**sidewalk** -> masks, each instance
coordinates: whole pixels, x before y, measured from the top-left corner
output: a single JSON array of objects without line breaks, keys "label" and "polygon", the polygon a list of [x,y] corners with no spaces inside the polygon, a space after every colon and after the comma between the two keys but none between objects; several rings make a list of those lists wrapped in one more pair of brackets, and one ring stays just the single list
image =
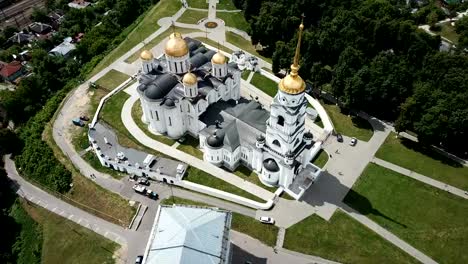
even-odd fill
[{"label": "sidewalk", "polygon": [[460,189],[439,181],[435,180],[431,178],[417,173],[389,162],[382,160],[378,158],[374,157],[371,161],[376,164],[399,173],[409,177],[416,180],[432,186],[441,190],[446,191],[452,194],[456,195],[465,199],[468,199],[468,193]]}]

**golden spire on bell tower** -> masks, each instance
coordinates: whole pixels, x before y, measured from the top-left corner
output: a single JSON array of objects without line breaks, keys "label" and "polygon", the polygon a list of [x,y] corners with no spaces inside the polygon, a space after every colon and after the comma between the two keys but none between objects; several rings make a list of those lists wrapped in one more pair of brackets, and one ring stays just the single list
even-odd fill
[{"label": "golden spire on bell tower", "polygon": [[302,20],[299,29],[298,36],[298,40],[295,52],[293,63],[290,68],[291,70],[289,74],[280,81],[279,86],[280,90],[289,94],[299,94],[305,90],[305,83],[302,78],[298,74],[299,67],[299,62],[301,42],[303,30],[304,29],[303,20],[304,16],[302,14]]}]

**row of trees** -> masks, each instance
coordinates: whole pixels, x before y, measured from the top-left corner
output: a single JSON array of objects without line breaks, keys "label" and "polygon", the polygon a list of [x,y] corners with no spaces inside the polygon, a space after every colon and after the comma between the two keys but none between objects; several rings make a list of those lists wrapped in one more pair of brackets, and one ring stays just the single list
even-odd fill
[{"label": "row of trees", "polygon": [[[261,42],[265,49],[266,55],[272,56],[274,70],[289,68],[297,39],[295,31],[301,19],[301,12],[305,14],[304,22],[305,26],[301,51],[302,56],[300,74],[318,89],[331,83],[331,91],[342,103],[342,109],[353,109],[362,110],[386,120],[396,121],[396,127],[400,130],[410,130],[417,133],[423,143],[441,145],[453,151],[464,154],[468,146],[468,141],[464,138],[468,130],[468,70],[468,56],[463,53],[464,45],[462,41],[456,50],[449,52],[439,52],[440,37],[427,34],[418,28],[421,13],[412,13],[405,1],[390,0],[344,1],[307,0],[301,1],[288,0],[264,1],[236,0],[237,6],[245,10],[245,16],[251,24],[253,42]],[[457,30],[463,33],[466,24],[460,21]]]}]

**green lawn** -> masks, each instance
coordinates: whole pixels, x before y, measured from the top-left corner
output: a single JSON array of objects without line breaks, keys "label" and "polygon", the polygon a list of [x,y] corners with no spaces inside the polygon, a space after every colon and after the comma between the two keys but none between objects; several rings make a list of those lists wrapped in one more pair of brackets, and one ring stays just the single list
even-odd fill
[{"label": "green lawn", "polygon": [[124,41],[104,58],[93,70],[90,76],[94,75],[109,65],[134,47],[161,27],[156,22],[161,18],[171,16],[175,14],[182,6],[181,2],[177,0],[160,0],[153,8],[144,14],[133,24],[126,29],[127,31],[131,29],[132,30]]},{"label": "green lawn", "polygon": [[257,52],[251,42],[245,39],[241,36],[232,32],[226,32],[226,41],[240,48],[241,49],[246,51],[250,53],[255,56],[259,57],[267,62],[272,63],[272,62],[271,58],[268,58],[261,55]]},{"label": "green lawn", "polygon": [[364,141],[369,141],[373,134],[373,130],[371,125],[365,120],[359,117],[351,117],[342,113],[341,112],[339,107],[333,104],[322,103],[323,107],[325,108],[327,113],[331,119],[336,131],[337,132],[350,137],[355,137],[359,140]]},{"label": "green lawn", "polygon": [[208,9],[208,4],[206,0],[187,0],[189,7],[193,8]]},{"label": "green lawn", "polygon": [[[233,3],[232,0],[219,0],[219,2],[216,7],[217,10],[237,10],[237,9]],[[218,12],[217,15],[219,14]]]},{"label": "green lawn", "polygon": [[276,94],[278,90],[278,84],[272,80],[264,76],[259,73],[255,73],[252,78],[250,83],[256,87],[272,97],[274,97]]},{"label": "green lawn", "polygon": [[[29,215],[37,222],[39,227],[42,232],[42,237],[35,232],[30,233],[31,239],[28,247],[36,248],[38,243],[42,243],[42,263],[115,263],[115,259],[113,259],[113,254],[119,247],[117,244],[75,223],[37,206],[23,202],[23,206]],[[33,263],[31,262],[23,262],[26,263]]]},{"label": "green lawn", "polygon": [[237,13],[229,12],[217,12],[216,15],[219,18],[225,21],[225,26],[236,28],[246,32],[249,32],[250,28],[250,24],[246,21],[244,16],[242,12],[235,12]]},{"label": "green lawn", "polygon": [[152,133],[148,130],[148,125],[144,123],[141,119],[143,112],[142,113],[141,103],[139,99],[133,106],[132,109],[132,117],[135,122],[141,130],[145,132],[145,134],[152,138],[153,139],[170,146],[174,144],[176,140],[173,140],[163,135],[156,135]]},{"label": "green lawn", "polygon": [[72,143],[75,149],[75,150],[80,151],[85,149],[89,147],[89,142],[87,130],[86,126],[84,127],[77,127],[76,129],[76,133],[73,134]]},{"label": "green lawn", "polygon": [[311,162],[317,166],[321,168],[323,168],[327,162],[328,160],[328,156],[327,152],[322,149],[321,149],[317,155],[313,158]]},{"label": "green lawn", "polygon": [[275,187],[269,187],[262,184],[260,180],[258,175],[252,170],[251,170],[243,165],[239,165],[232,173],[240,177],[245,180],[255,184],[271,192],[274,192],[279,188]]},{"label": "green lawn", "polygon": [[214,188],[230,193],[237,195],[259,202],[266,202],[258,197],[249,193],[242,189],[207,173],[198,169],[193,167],[189,167],[186,175],[183,179],[189,181],[199,184]]},{"label": "green lawn", "polygon": [[[278,228],[273,225],[266,225],[261,223],[255,219],[250,217],[233,212],[233,216],[231,226],[231,228],[235,230],[248,235],[259,240],[269,246],[274,246],[276,242],[276,237],[278,232]],[[175,203],[176,204],[185,204],[203,206],[211,206],[211,205],[204,203],[189,200],[173,196],[161,201],[161,204],[171,205]]]},{"label": "green lawn", "polygon": [[376,154],[377,157],[416,172],[443,182],[460,188],[466,190],[468,189],[468,167],[463,166],[449,158],[448,158],[443,155],[438,153],[430,147],[425,147],[418,143],[404,138],[395,138],[396,134],[391,132]]},{"label": "green lawn", "polygon": [[126,176],[126,174],[120,172],[101,165],[100,161],[92,151],[88,152],[82,156],[83,159],[95,169],[103,173],[108,174],[114,178],[119,179],[120,179]]},{"label": "green lawn", "polygon": [[193,10],[187,9],[177,21],[177,22],[191,24],[197,24],[198,21],[204,18],[206,18],[208,17],[208,13],[207,11],[203,11]]},{"label": "green lawn", "polygon": [[245,80],[247,80],[248,76],[250,75],[251,71],[245,70],[244,70],[241,75],[241,78]]},{"label": "green lawn", "polygon": [[[16,239],[16,243],[13,250],[14,250],[18,257],[16,263],[41,263],[41,257],[43,246],[43,231],[41,227],[28,213],[24,207],[28,205],[25,201],[17,199],[12,206],[9,214],[19,226],[15,227],[21,230],[18,237]],[[8,227],[17,226],[10,223],[6,223]],[[9,233],[7,230],[3,230],[5,236]],[[7,249],[2,247],[2,252]],[[10,230],[10,232],[15,232],[14,230]],[[7,218],[3,218],[3,219],[7,220]]]},{"label": "green lawn", "polygon": [[199,140],[189,135],[186,135],[185,137],[185,141],[178,146],[177,149],[178,149],[188,154],[196,157],[199,159],[203,160],[203,153],[199,148],[198,150]]},{"label": "green lawn", "polygon": [[[215,48],[218,48],[218,43],[218,42],[212,40],[204,37],[196,37],[195,39],[199,40]],[[220,45],[219,46],[219,50],[220,49],[223,51],[228,52],[226,53],[232,54],[233,52],[232,50],[224,46]]]},{"label": "green lawn", "polygon": [[316,255],[328,259],[345,263],[418,263],[418,262],[366,227],[357,222],[340,210],[337,210],[329,221],[325,221],[316,215],[312,215],[289,228],[286,231],[284,243],[284,248],[295,251],[311,255]]},{"label": "green lawn", "polygon": [[95,83],[101,87],[98,88],[106,89],[104,90],[111,91],[117,87],[130,77],[130,76],[126,74],[113,69],[111,69],[111,70],[99,79]]},{"label": "green lawn", "polygon": [[440,263],[468,263],[466,248],[468,241],[468,226],[466,225],[468,217],[468,204],[465,199],[453,195],[374,164],[369,164],[363,173],[345,198],[345,202],[380,225],[417,248]]},{"label": "green lawn", "polygon": [[450,24],[452,22],[449,22],[441,24],[441,28],[440,35],[446,38],[456,44],[458,43],[459,36],[460,35],[456,33],[455,28],[455,27]]},{"label": "green lawn", "polygon": [[[161,41],[165,40],[169,35],[173,33],[173,30],[174,29],[170,28],[160,34],[149,42],[145,44],[143,48],[134,53],[129,57],[125,59],[125,62],[129,63],[133,63],[134,62],[139,58],[140,54],[143,50],[151,50],[154,46],[158,45]],[[200,30],[194,29],[182,28],[176,27],[175,30],[183,35],[186,34],[196,32],[201,32]]]}]

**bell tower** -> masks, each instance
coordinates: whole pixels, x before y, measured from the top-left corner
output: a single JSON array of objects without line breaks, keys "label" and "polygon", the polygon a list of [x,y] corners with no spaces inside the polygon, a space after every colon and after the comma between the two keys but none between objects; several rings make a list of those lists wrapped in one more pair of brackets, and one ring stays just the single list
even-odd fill
[{"label": "bell tower", "polygon": [[270,117],[267,122],[266,137],[266,144],[271,151],[273,155],[285,158],[286,156],[291,157],[304,140],[305,126],[305,112],[307,105],[307,101],[305,98],[305,89],[306,85],[302,78],[298,75],[300,50],[302,34],[304,26],[301,22],[299,28],[298,37],[298,41],[293,62],[289,74],[280,81],[278,85],[279,89],[271,105]]}]

